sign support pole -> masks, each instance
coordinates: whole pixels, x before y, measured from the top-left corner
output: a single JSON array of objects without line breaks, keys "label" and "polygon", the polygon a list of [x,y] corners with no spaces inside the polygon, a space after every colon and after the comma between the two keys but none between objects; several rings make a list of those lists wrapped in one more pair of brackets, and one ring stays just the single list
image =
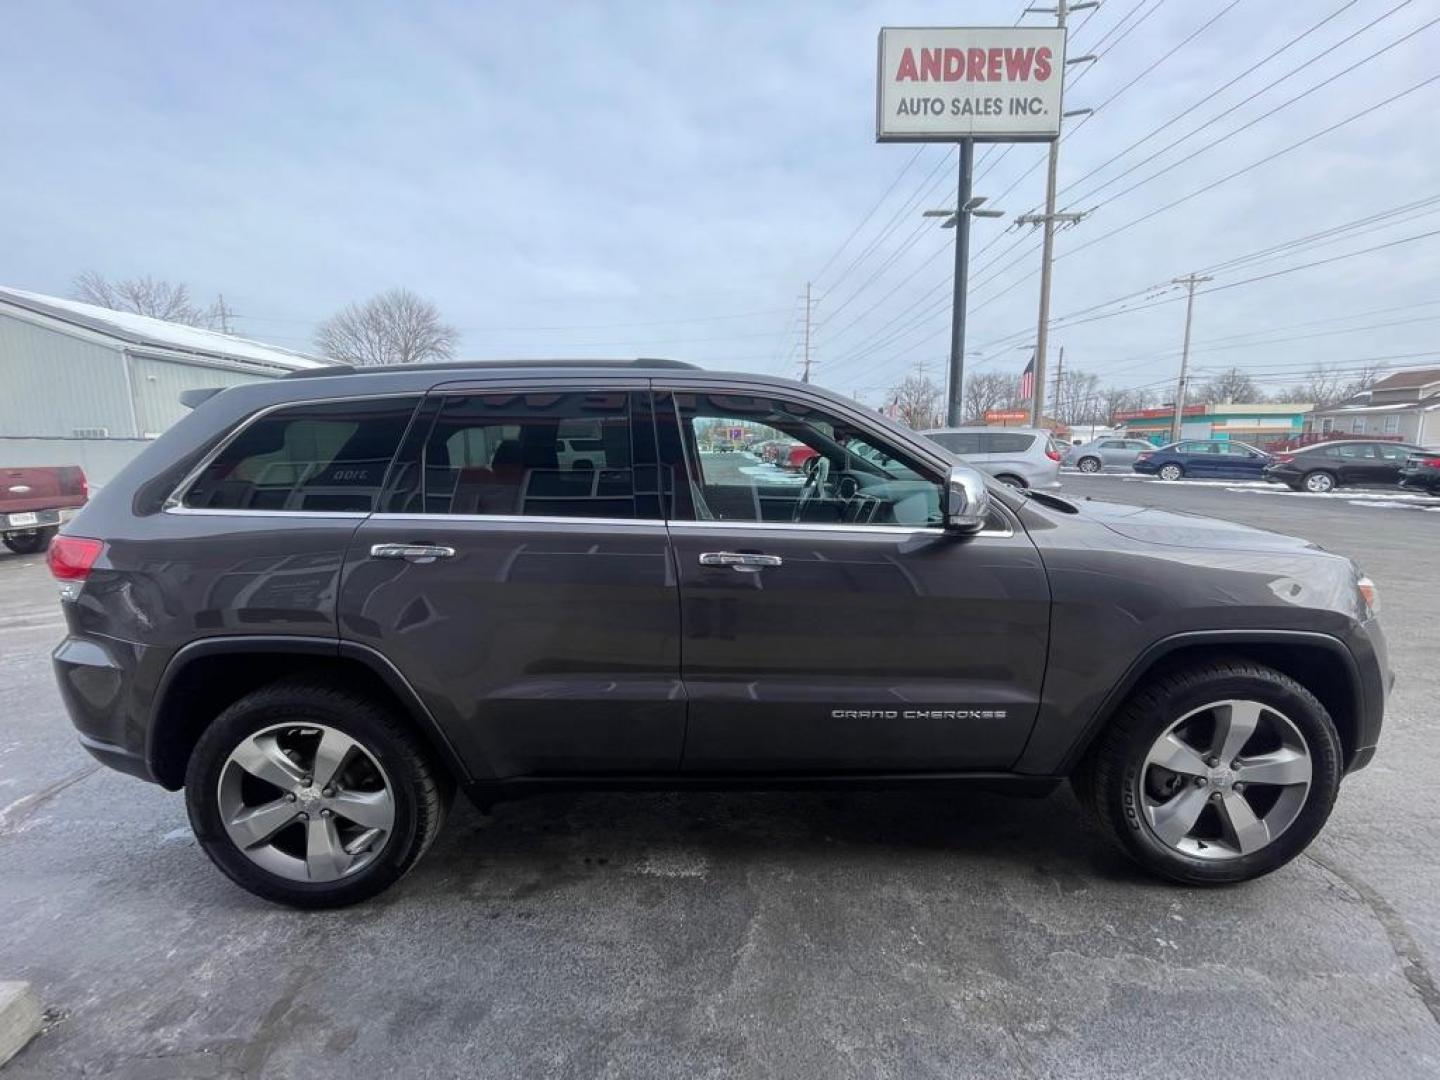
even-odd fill
[{"label": "sign support pole", "polygon": [[963,389],[970,227],[969,205],[972,195],[974,138],[963,138],[959,144],[958,198],[955,225],[956,230],[947,414],[947,426],[955,427],[963,423]]}]

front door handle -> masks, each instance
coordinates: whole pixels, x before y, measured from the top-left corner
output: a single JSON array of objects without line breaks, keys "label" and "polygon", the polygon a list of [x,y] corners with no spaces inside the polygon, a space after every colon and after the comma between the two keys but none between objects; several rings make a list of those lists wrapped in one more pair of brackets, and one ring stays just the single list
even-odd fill
[{"label": "front door handle", "polygon": [[765,554],[728,552],[701,553],[698,560],[702,566],[728,566],[739,572],[754,573],[764,568],[781,566],[783,562],[781,556]]},{"label": "front door handle", "polygon": [[386,543],[373,545],[370,552],[372,558],[381,559],[399,559],[415,563],[430,563],[437,559],[453,557],[457,552],[453,547],[442,545]]}]

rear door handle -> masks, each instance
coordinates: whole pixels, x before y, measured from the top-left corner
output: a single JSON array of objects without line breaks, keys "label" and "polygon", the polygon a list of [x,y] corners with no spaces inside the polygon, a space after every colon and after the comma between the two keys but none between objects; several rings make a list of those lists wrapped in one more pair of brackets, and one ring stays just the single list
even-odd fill
[{"label": "rear door handle", "polygon": [[453,547],[441,545],[385,543],[373,545],[370,552],[372,558],[381,559],[399,559],[416,563],[428,563],[440,558],[449,558],[455,555],[456,551]]},{"label": "rear door handle", "polygon": [[753,573],[767,567],[779,567],[784,562],[779,555],[727,552],[700,553],[699,561],[702,566],[728,566],[739,572]]}]

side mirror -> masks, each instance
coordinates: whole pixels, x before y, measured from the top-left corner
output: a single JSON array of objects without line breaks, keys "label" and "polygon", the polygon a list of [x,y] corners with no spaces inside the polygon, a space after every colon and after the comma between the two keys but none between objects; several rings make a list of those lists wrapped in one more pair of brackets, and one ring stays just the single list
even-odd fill
[{"label": "side mirror", "polygon": [[948,475],[945,496],[945,528],[952,533],[973,534],[983,529],[989,517],[990,499],[983,475],[971,466],[958,464],[951,467]]}]

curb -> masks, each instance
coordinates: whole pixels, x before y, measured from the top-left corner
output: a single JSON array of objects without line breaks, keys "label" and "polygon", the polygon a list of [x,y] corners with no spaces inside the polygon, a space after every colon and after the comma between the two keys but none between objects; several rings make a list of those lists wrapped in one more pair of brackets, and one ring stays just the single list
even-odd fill
[{"label": "curb", "polygon": [[41,1029],[42,1016],[39,1002],[28,982],[0,981],[0,1068],[28,1043]]}]

